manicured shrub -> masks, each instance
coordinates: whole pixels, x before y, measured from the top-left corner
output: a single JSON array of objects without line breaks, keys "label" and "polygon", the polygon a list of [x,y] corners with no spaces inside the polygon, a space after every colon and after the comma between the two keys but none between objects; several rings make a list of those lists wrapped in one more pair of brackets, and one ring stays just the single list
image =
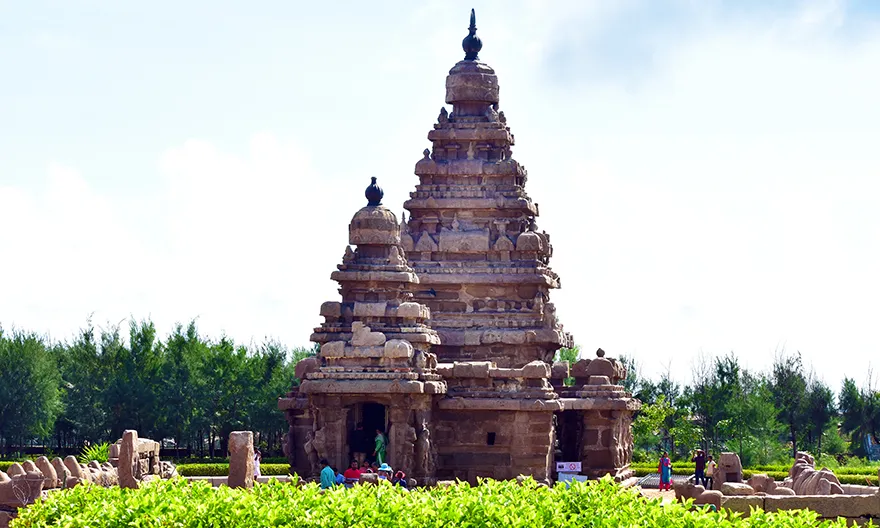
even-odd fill
[{"label": "manicured shrub", "polygon": [[[229,463],[213,463],[211,464],[181,464],[177,466],[178,473],[182,476],[227,476],[229,472]],[[267,464],[263,463],[261,466],[261,474],[269,476],[281,476],[288,475],[290,470],[289,464]]]},{"label": "manicured shrub", "polygon": [[541,487],[529,479],[522,485],[509,481],[485,481],[475,488],[465,484],[407,492],[389,485],[336,488],[324,493],[314,484],[301,486],[273,481],[250,490],[211,487],[208,483],[176,480],[151,482],[136,490],[82,486],[50,494],[46,499],[20,511],[14,528],[59,527],[104,528],[122,526],[157,527],[161,526],[234,528],[275,526],[292,527],[406,527],[410,528],[501,527],[507,528],[566,527],[737,527],[798,528],[812,526],[845,527],[845,520],[818,522],[816,513],[806,510],[772,513],[757,510],[748,519],[726,512],[712,512],[675,503],[662,505],[660,499],[646,500],[631,490],[624,490],[608,479],[588,484],[574,482],[569,490],[562,484],[552,488]]}]

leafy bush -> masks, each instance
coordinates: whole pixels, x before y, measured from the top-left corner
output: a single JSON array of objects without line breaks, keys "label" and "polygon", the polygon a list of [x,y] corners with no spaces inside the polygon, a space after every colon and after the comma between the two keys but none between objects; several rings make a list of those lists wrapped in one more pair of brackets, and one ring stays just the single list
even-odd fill
[{"label": "leafy bush", "polygon": [[[229,463],[215,463],[213,464],[182,464],[177,466],[178,473],[182,476],[228,476],[229,470]],[[282,464],[261,464],[261,474],[268,476],[284,476],[289,474],[290,470],[289,464],[286,463]]]},{"label": "leafy bush", "polygon": [[105,442],[100,444],[94,444],[83,448],[78,458],[80,463],[87,464],[92,461],[96,461],[100,463],[109,462],[109,443]]},{"label": "leafy bush", "polygon": [[0,461],[0,471],[6,472],[9,468],[14,462],[10,461]]},{"label": "leafy bush", "polygon": [[20,512],[15,528],[51,527],[55,526],[100,528],[122,526],[158,527],[163,526],[191,527],[220,526],[227,528],[275,526],[296,527],[398,527],[439,528],[503,526],[507,528],[616,526],[709,527],[845,527],[845,520],[819,522],[816,513],[805,510],[770,513],[758,510],[746,519],[727,512],[712,512],[675,503],[661,505],[661,499],[646,500],[630,490],[624,490],[608,479],[590,484],[574,482],[569,489],[560,484],[553,488],[543,488],[530,479],[521,485],[510,481],[484,481],[477,487],[463,485],[406,491],[390,485],[342,487],[323,492],[314,484],[302,486],[272,482],[247,490],[224,487],[214,488],[204,482],[189,483],[181,478],[169,481],[154,481],[136,490],[82,486],[56,493]]}]

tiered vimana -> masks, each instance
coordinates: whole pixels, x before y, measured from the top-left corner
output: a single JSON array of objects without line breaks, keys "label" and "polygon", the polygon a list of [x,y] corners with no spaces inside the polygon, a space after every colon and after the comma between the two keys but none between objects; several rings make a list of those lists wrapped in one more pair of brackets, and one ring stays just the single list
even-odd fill
[{"label": "tiered vimana", "polygon": [[505,479],[527,474],[545,482],[553,478],[554,461],[582,462],[582,474],[594,478],[608,473],[627,483],[632,475],[630,421],[638,405],[617,383],[626,375],[619,363],[601,358],[577,363],[573,372],[579,387],[565,387],[568,363],[551,365],[556,350],[573,344],[558,322],[548,292],[559,285],[559,277],[547,266],[552,252],[549,235],[536,228],[537,207],[525,193],[526,170],[510,156],[513,137],[498,106],[498,83],[493,70],[477,58],[481,45],[472,11],[469,34],[464,41],[465,59],[452,68],[446,82],[451,114],[444,108],[429,138],[434,145],[415,166],[420,183],[405,205],[412,217],[399,223],[392,213],[378,204],[382,194],[374,184],[368,190],[369,205],[356,214],[350,225],[350,241],[357,249],[347,249],[342,266],[331,276],[341,284],[342,302],[325,303],[320,310],[326,321],[311,337],[321,345],[320,354],[297,363],[296,376],[303,383],[278,401],[289,422],[286,453],[296,473],[315,475],[320,457],[342,468],[363,449],[363,434],[388,429],[389,462],[426,485],[438,479],[463,479],[475,484],[482,477]]},{"label": "tiered vimana", "polygon": [[353,451],[359,451],[350,435],[359,422],[365,424],[365,435],[371,439],[378,429],[388,433],[388,462],[406,468],[413,477],[424,479],[433,476],[435,452],[430,440],[432,396],[446,393],[446,384],[436,372],[436,357],[430,351],[431,345],[439,342],[438,335],[425,324],[430,315],[428,307],[412,301],[412,290],[420,281],[408,264],[400,247],[399,224],[394,214],[381,205],[382,191],[374,179],[365,193],[370,203],[354,215],[349,227],[349,242],[357,249],[346,248],[342,263],[330,277],[340,284],[341,302],[325,302],[320,309],[325,321],[310,338],[321,345],[317,360],[298,368],[297,376],[304,378],[297,393],[307,397],[310,431],[305,431],[304,452],[311,475],[320,470],[316,462],[325,457],[337,464],[348,460]]},{"label": "tiered vimana", "polygon": [[402,224],[401,242],[421,282],[415,298],[432,308],[432,327],[440,334],[441,344],[434,349],[441,361],[491,360],[501,367],[520,367],[534,360],[552,362],[556,349],[572,345],[572,338],[562,330],[549,299],[549,289],[560,287],[560,279],[548,266],[552,250],[548,233],[538,231],[535,220],[540,211],[523,190],[527,177],[526,169],[510,156],[514,141],[503,112],[498,112],[499,86],[494,70],[477,58],[483,43],[476,35],[475,18],[472,10],[469,34],[462,42],[466,57],[451,69],[446,81],[446,102],[452,105],[452,113],[444,107],[428,137],[434,147],[425,150],[414,171],[421,181],[404,206],[411,214],[409,221]]}]

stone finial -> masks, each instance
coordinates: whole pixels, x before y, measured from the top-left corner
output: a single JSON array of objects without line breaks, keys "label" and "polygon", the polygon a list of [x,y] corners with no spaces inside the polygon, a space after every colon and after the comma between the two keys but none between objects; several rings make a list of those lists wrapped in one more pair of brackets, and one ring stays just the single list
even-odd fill
[{"label": "stone finial", "polygon": [[474,61],[479,60],[478,54],[482,47],[481,39],[476,35],[475,14],[475,10],[472,8],[470,18],[469,34],[462,42],[462,47],[465,52],[465,60],[470,61]]},{"label": "stone finial", "polygon": [[596,356],[601,358],[605,356],[605,352],[603,349],[599,348],[596,352]]},{"label": "stone finial", "polygon": [[365,191],[365,196],[368,201],[368,206],[374,207],[377,206],[382,205],[381,201],[384,195],[384,191],[378,186],[376,177],[371,177],[371,183]]}]

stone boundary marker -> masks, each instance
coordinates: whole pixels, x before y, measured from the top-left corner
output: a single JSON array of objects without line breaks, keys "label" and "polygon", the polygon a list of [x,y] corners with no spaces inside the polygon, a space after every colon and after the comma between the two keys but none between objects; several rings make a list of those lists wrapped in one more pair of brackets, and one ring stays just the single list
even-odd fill
[{"label": "stone boundary marker", "polygon": [[252,488],[254,483],[254,457],[253,434],[251,431],[235,431],[230,433],[228,445],[230,461],[229,466],[229,476],[227,482],[228,486],[234,488]]}]

